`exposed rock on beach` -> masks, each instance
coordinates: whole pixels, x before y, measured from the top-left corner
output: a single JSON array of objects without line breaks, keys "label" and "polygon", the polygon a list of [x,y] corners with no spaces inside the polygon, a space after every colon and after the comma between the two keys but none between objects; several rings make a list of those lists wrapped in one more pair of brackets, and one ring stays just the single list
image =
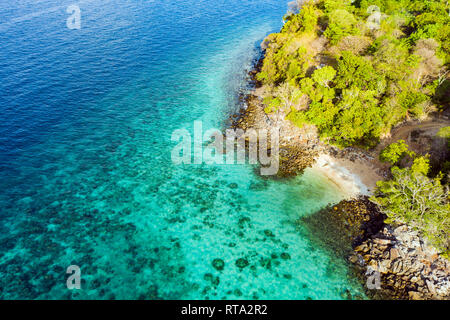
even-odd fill
[{"label": "exposed rock on beach", "polygon": [[354,248],[355,252],[349,259],[360,271],[360,275],[367,275],[377,271],[380,276],[380,289],[369,290],[369,297],[381,299],[426,300],[437,299],[450,300],[450,265],[449,261],[439,256],[437,252],[422,239],[417,232],[404,225],[396,227],[386,225],[378,233]]},{"label": "exposed rock on beach", "polygon": [[[345,200],[336,205],[320,211],[313,215],[301,219],[299,223],[306,227],[314,237],[314,241],[337,256],[346,258],[352,267],[352,271],[358,277],[365,288],[367,296],[373,299],[395,299],[400,300],[435,299],[446,300],[450,299],[450,262],[443,258],[414,231],[405,225],[395,227],[384,223],[385,217],[379,210],[366,196],[357,199]],[[373,284],[379,275],[379,288],[366,285]]]},{"label": "exposed rock on beach", "polygon": [[323,147],[319,142],[317,134],[311,126],[301,129],[297,127],[288,121],[277,119],[276,115],[270,115],[265,113],[263,104],[261,99],[254,95],[249,95],[245,100],[244,106],[240,111],[238,115],[233,121],[232,128],[246,131],[250,129],[259,130],[266,130],[269,134],[274,128],[279,129],[280,167],[278,174],[279,177],[288,177],[296,175],[312,165],[321,151]]}]

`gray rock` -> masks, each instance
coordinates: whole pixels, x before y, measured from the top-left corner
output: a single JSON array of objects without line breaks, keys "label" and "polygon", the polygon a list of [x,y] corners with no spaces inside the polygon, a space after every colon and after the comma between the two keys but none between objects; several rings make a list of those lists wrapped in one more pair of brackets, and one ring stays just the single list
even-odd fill
[{"label": "gray rock", "polygon": [[436,295],[436,290],[434,285],[431,281],[427,280],[426,279],[426,284],[429,291],[432,295]]}]

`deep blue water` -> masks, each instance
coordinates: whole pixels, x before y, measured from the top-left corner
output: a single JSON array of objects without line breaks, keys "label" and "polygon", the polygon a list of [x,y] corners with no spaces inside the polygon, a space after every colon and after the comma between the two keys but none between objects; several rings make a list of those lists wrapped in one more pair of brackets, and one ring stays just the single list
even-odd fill
[{"label": "deep blue water", "polygon": [[[189,299],[258,299],[337,299],[363,296],[363,290],[350,275],[345,262],[312,243],[311,237],[298,219],[342,198],[341,193],[323,177],[308,171],[301,177],[287,181],[272,181],[258,177],[251,166],[173,165],[170,160],[172,131],[181,128],[191,128],[194,120],[203,120],[204,126],[223,128],[229,115],[239,107],[238,95],[247,85],[246,72],[259,53],[258,45],[266,35],[280,29],[287,4],[286,0],[132,0],[94,0],[78,2],[81,12],[81,30],[68,30],[66,9],[73,1],[25,0],[0,3],[0,241],[0,298],[50,299]],[[73,264],[81,267],[83,289],[70,291],[66,287],[66,268]],[[213,259],[222,259],[226,266],[220,272],[212,266]],[[240,269],[235,264],[238,258],[246,259],[249,265]]]}]

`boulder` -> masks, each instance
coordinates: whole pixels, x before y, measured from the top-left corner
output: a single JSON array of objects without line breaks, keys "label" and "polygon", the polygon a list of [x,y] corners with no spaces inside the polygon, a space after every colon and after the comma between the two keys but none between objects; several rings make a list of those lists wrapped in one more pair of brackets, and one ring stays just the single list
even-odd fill
[{"label": "boulder", "polygon": [[382,260],[379,264],[379,272],[382,273],[388,273],[390,269],[391,265],[391,261],[389,260]]},{"label": "boulder", "polygon": [[434,285],[430,280],[426,280],[426,284],[428,289],[431,294],[435,296],[436,294],[436,290]]},{"label": "boulder", "polygon": [[390,251],[390,259],[393,261],[400,257],[400,254],[398,249],[396,248],[391,248]]},{"label": "boulder", "polygon": [[421,294],[418,292],[413,291],[409,291],[408,293],[410,301],[411,300],[421,300],[423,299]]},{"label": "boulder", "polygon": [[386,246],[392,244],[392,241],[388,239],[380,239],[376,238],[378,239],[374,239],[374,243],[378,244],[382,246]]}]

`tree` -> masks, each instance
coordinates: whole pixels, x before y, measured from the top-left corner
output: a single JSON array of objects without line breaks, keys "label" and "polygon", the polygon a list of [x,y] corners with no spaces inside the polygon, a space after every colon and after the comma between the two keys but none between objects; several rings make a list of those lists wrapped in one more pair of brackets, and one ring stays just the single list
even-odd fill
[{"label": "tree", "polygon": [[310,62],[310,57],[305,47],[300,47],[293,55],[292,53],[286,73],[286,80],[294,83],[305,76]]},{"label": "tree", "polygon": [[329,88],[329,82],[333,80],[334,79],[336,75],[336,71],[333,67],[329,66],[325,66],[325,67],[315,70],[313,74],[312,73],[312,78],[315,82],[321,86],[328,88]]},{"label": "tree", "polygon": [[286,114],[288,114],[291,110],[291,109],[301,96],[302,95],[301,91],[297,88],[288,83],[283,83],[277,90],[276,95],[281,101],[281,110]]},{"label": "tree", "polygon": [[356,87],[343,90],[341,99],[337,105],[339,112],[336,116],[333,122],[327,129],[321,132],[331,139],[333,143],[343,147],[361,143],[366,146],[371,146],[378,141],[383,124],[382,120],[383,112],[378,106],[373,91],[363,91]]},{"label": "tree", "polygon": [[409,147],[408,146],[404,140],[400,140],[395,143],[393,143],[388,146],[382,150],[379,157],[381,161],[390,163],[391,165],[395,165],[406,156],[408,155],[412,157],[413,155],[414,157],[414,152],[409,151]]},{"label": "tree", "polygon": [[339,112],[339,108],[332,103],[332,102],[328,100],[322,103],[322,102],[313,101],[310,105],[309,109],[307,112],[307,117],[310,122],[311,123],[317,126],[323,137],[328,137],[325,133],[328,128],[332,127],[335,120],[336,116]]},{"label": "tree", "polygon": [[295,105],[303,94],[299,89],[288,83],[284,83],[278,87],[275,93],[275,98],[269,97],[265,99],[265,103],[269,105],[265,109],[265,113],[271,113],[275,112],[276,118],[277,123],[293,111]]},{"label": "tree", "polygon": [[378,96],[384,92],[385,84],[384,80],[375,70],[370,62],[363,57],[354,55],[354,54],[348,51],[344,51],[338,62],[338,75],[336,79],[336,87],[343,89],[353,86],[366,90],[375,90]]},{"label": "tree", "polygon": [[425,94],[417,90],[411,89],[409,90],[405,90],[401,92],[398,96],[398,102],[400,110],[405,118],[410,118],[410,116],[421,117],[425,112],[425,106],[428,101],[429,103],[429,97]]},{"label": "tree", "polygon": [[401,169],[397,167],[392,167],[392,180],[378,182],[375,194],[371,199],[374,203],[378,204],[382,212],[388,216],[387,223],[406,224],[421,232],[436,248],[446,255],[450,254],[450,209],[448,188],[444,188],[440,182],[440,178],[431,179],[422,174],[425,171],[423,166],[425,161],[421,160],[415,163],[420,163],[419,169],[409,168]]},{"label": "tree", "polygon": [[397,81],[405,79],[408,74],[411,73],[412,69],[408,60],[410,56],[409,47],[406,43],[391,36],[382,36],[377,39],[372,47],[373,55],[373,65],[377,72],[388,79]]},{"label": "tree", "polygon": [[425,176],[427,176],[430,170],[429,157],[427,156],[423,157],[419,157],[415,159],[414,159],[413,163],[411,167],[411,170],[413,174],[419,174]]},{"label": "tree", "polygon": [[[339,146],[358,145],[365,148],[374,146],[383,134],[388,134],[393,126],[406,119],[412,118],[422,120],[431,112],[448,105],[450,84],[447,71],[450,61],[450,22],[449,7],[440,0],[423,1],[415,0],[324,0],[316,1],[301,1],[302,11],[287,15],[281,32],[268,36],[264,42],[265,51],[263,65],[257,77],[264,86],[263,90],[272,92],[271,96],[264,100],[267,112],[282,112],[287,118],[300,126],[306,122],[316,125],[322,139]],[[369,31],[366,24],[370,6],[376,6],[389,17],[382,19],[379,30]],[[305,105],[307,110],[292,112],[293,100],[286,83],[300,90]],[[402,150],[395,150],[393,146],[390,154],[386,150],[385,161],[396,164],[403,155]],[[326,66],[313,71],[318,62]]]},{"label": "tree", "polygon": [[344,9],[338,9],[333,11],[328,15],[329,21],[328,27],[324,33],[325,37],[329,39],[332,44],[337,44],[341,38],[346,37],[344,36],[359,34],[359,31],[356,27],[357,20],[353,14]]},{"label": "tree", "polygon": [[319,17],[322,13],[320,10],[316,9],[314,5],[310,4],[304,6],[301,10],[299,14],[299,18],[301,21],[301,26],[300,30],[304,32],[311,32],[315,30]]},{"label": "tree", "polygon": [[325,9],[325,11],[329,13],[335,11],[339,9],[352,10],[355,8],[351,6],[352,0],[325,0],[323,3],[323,5]]}]

